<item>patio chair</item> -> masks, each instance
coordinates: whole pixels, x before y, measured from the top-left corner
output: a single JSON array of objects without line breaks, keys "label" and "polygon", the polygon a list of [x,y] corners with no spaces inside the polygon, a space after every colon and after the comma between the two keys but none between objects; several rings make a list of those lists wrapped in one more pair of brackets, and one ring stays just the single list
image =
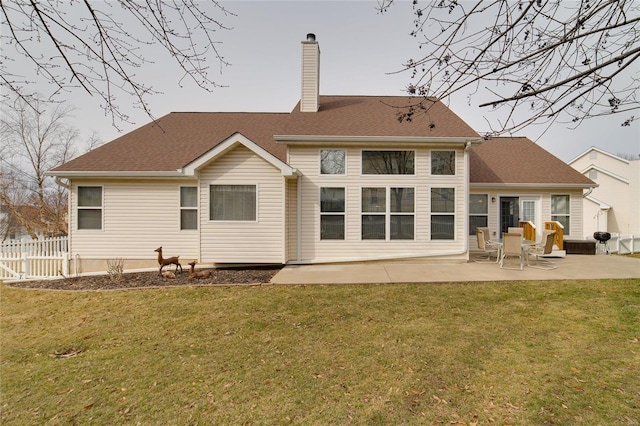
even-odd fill
[{"label": "patio chair", "polygon": [[[482,228],[476,229],[476,234],[478,242],[478,249],[483,252],[473,260],[479,263],[497,263],[499,260],[499,247],[487,241],[486,235]],[[491,259],[495,256],[495,261]]]},{"label": "patio chair", "polygon": [[508,233],[516,233],[522,236],[524,235],[524,228],[518,227],[508,227]]},{"label": "patio chair", "polygon": [[532,266],[530,267],[547,270],[551,270],[556,269],[555,263],[543,257],[552,252],[554,243],[555,231],[551,231],[547,232],[543,232],[543,238],[540,244],[537,244],[535,248],[530,249],[528,252],[528,256],[534,256],[534,263],[529,265]]},{"label": "patio chair", "polygon": [[513,267],[505,267],[505,260],[508,258],[519,258],[519,270],[523,270],[524,264],[524,257],[522,247],[522,242],[523,236],[516,233],[503,233],[503,243],[500,260],[500,269],[517,269]]}]

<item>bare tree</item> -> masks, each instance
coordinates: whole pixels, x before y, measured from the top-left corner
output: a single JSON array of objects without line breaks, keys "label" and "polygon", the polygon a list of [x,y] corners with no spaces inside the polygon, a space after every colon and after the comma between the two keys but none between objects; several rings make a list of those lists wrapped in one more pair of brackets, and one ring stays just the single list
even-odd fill
[{"label": "bare tree", "polygon": [[[0,123],[0,144],[2,148],[0,152],[0,204],[6,212],[5,220],[21,226],[27,231],[32,238],[37,238],[37,231],[41,230],[53,234],[66,234],[67,193],[65,188],[52,182],[52,178],[45,175],[47,171],[68,161],[76,155],[79,144],[79,131],[66,122],[70,119],[71,109],[60,104],[51,105],[48,111],[42,108],[40,103],[34,98],[29,106],[22,98],[13,103],[3,102]],[[95,136],[91,136],[89,144],[89,148],[95,145]]]},{"label": "bare tree", "polygon": [[[465,94],[471,104],[473,98],[479,99],[479,106],[506,109],[505,117],[491,131],[496,134],[514,132],[532,123],[551,124],[557,120],[569,122],[576,127],[587,118],[622,113],[621,124],[627,127],[636,117],[631,113],[640,107],[638,68],[631,67],[640,59],[640,3],[632,0],[593,0],[571,1],[531,0],[478,0],[473,2],[452,0],[433,0],[424,5],[415,0],[412,4],[415,17],[411,35],[417,39],[424,56],[409,60],[399,72],[407,71],[412,74],[412,82],[406,90],[417,99],[412,107],[399,113],[399,120],[410,120],[412,116],[428,110],[433,103],[429,96],[444,99],[456,94]],[[395,0],[379,0],[380,11],[384,12]]]},{"label": "bare tree", "polygon": [[[121,107],[128,104],[142,109],[153,119],[147,100],[148,96],[157,92],[136,74],[139,68],[153,63],[146,55],[149,50],[159,47],[166,53],[168,60],[155,66],[166,67],[168,62],[176,64],[184,73],[180,82],[188,78],[207,91],[219,85],[209,75],[211,57],[216,58],[221,68],[228,63],[219,52],[214,36],[217,30],[229,29],[212,15],[229,16],[229,12],[216,1],[202,2],[195,0],[120,0],[116,2],[84,0],[0,0],[1,22],[0,84],[7,99],[17,95],[36,110],[36,104],[46,100],[56,100],[58,95],[79,89],[98,98],[101,106],[112,119],[114,126],[121,121],[128,122],[128,117]],[[52,92],[34,101],[36,94],[29,91],[29,84],[42,79],[52,87]],[[25,74],[24,61],[33,73]]]}]

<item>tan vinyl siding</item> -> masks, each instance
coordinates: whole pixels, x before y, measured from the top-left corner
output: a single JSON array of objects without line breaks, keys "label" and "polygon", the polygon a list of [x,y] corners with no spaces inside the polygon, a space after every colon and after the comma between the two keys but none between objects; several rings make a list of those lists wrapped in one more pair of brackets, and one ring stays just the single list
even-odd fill
[{"label": "tan vinyl siding", "polygon": [[[163,246],[165,255],[180,255],[182,259],[195,259],[198,255],[198,230],[180,231],[180,186],[197,186],[197,181],[171,180],[123,180],[87,181],[75,180],[71,182],[69,224],[72,234],[70,244],[71,260],[77,255],[83,259],[113,259],[117,257],[125,258],[132,263],[137,259],[155,259],[157,255],[153,250],[159,246]],[[77,230],[77,186],[101,186],[103,195],[102,216],[102,230]]]},{"label": "tan vinyl siding", "polygon": [[[202,262],[227,263],[283,263],[285,256],[284,242],[285,238],[284,214],[285,210],[285,194],[284,179],[280,171],[244,147],[238,147],[227,153],[200,171],[200,186],[201,248]],[[211,184],[216,185],[256,185],[257,209],[257,221],[209,221],[209,190]]]},{"label": "tan vinyl siding", "polygon": [[[335,261],[376,259],[400,257],[451,255],[465,251],[467,240],[465,233],[466,207],[464,156],[462,149],[456,150],[456,176],[430,176],[430,149],[418,147],[409,149],[415,151],[415,175],[361,175],[361,153],[363,149],[374,150],[383,150],[406,149],[390,146],[373,148],[364,146],[343,148],[336,146],[331,149],[346,149],[346,173],[342,175],[319,175],[319,157],[320,147],[290,146],[290,165],[301,171],[302,198],[300,202],[301,208],[301,261]],[[396,187],[410,187],[415,189],[414,240],[361,240],[361,191],[362,187],[383,187],[387,188]],[[320,232],[319,191],[321,187],[346,187],[345,240],[320,240]],[[430,192],[432,187],[450,187],[455,189],[456,204],[455,240],[430,240]]]},{"label": "tan vinyl siding", "polygon": [[301,105],[300,107],[302,112],[315,112],[318,110],[319,96],[319,48],[317,43],[302,42],[302,82]]}]

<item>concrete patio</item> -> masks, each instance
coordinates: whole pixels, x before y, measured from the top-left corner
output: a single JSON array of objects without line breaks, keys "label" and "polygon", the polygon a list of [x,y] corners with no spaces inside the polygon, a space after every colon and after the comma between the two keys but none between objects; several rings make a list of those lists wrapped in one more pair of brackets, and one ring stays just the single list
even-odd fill
[{"label": "concrete patio", "polygon": [[495,263],[457,262],[430,261],[384,262],[300,265],[288,265],[271,279],[272,284],[354,284],[377,283],[419,283],[491,281],[538,280],[604,279],[640,278],[640,259],[615,255],[568,255],[563,258],[553,258],[558,269],[550,270],[543,270],[525,266],[523,271],[502,269]]}]

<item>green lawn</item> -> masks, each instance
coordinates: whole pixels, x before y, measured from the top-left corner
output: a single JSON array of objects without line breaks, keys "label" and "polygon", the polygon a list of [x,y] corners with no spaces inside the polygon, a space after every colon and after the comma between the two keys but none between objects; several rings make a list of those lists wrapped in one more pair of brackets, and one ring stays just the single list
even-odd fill
[{"label": "green lawn", "polygon": [[1,286],[1,412],[0,423],[12,425],[45,424],[241,424],[480,424],[637,425],[640,421],[640,280],[597,280],[583,281],[385,285],[210,287],[91,292],[66,292],[22,290]]}]

